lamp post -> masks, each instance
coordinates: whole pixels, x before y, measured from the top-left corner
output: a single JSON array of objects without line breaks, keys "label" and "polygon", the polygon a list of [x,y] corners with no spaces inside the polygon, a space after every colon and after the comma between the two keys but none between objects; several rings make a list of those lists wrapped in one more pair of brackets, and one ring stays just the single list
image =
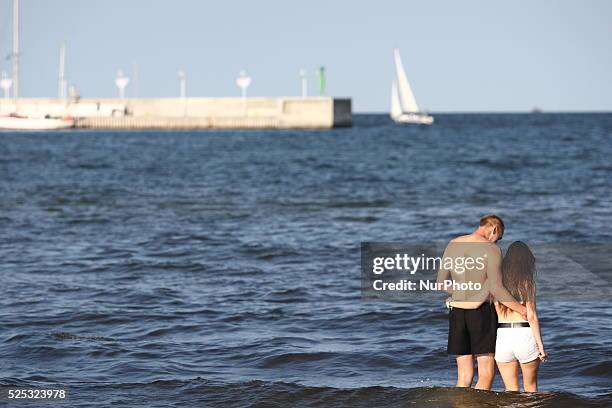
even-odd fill
[{"label": "lamp post", "polygon": [[3,70],[2,75],[0,81],[0,87],[3,90],[5,99],[9,99],[10,95],[10,88],[12,87],[13,81],[12,79],[8,77],[7,73]]},{"label": "lamp post", "polygon": [[59,59],[59,63],[58,94],[58,99],[67,99],[67,82],[65,76],[66,49],[65,44],[61,44],[60,49]]},{"label": "lamp post", "polygon": [[237,79],[236,78],[236,83],[241,90],[242,95],[243,113],[244,116],[247,116],[248,109],[247,102],[247,89],[253,80],[248,76],[244,70],[241,70]]},{"label": "lamp post", "polygon": [[129,82],[129,78],[125,77],[122,71],[120,69],[117,73],[117,76],[115,80],[115,84],[117,87],[119,91],[119,95],[120,99],[125,99],[125,89],[127,86]]},{"label": "lamp post", "polygon": [[67,91],[67,95],[70,99],[74,101],[78,101],[80,99],[80,95],[78,89],[75,84],[70,84],[68,87]]},{"label": "lamp post", "polygon": [[180,92],[180,97],[182,101],[183,109],[183,117],[187,116],[187,110],[186,89],[186,76],[185,72],[182,69],[178,71],[178,75]]},{"label": "lamp post", "polygon": [[19,0],[13,0],[13,38],[12,36],[13,44],[13,52],[11,56],[12,62],[12,73],[13,79],[12,83],[13,89],[13,96],[16,101],[19,96],[19,69],[20,47],[20,40],[19,36],[20,32],[19,24],[20,20],[19,13]]},{"label": "lamp post", "polygon": [[180,92],[181,98],[186,98],[187,96],[187,76],[183,70],[182,69],[178,71],[179,81]]},{"label": "lamp post", "polygon": [[236,79],[236,83],[239,88],[241,88],[243,98],[246,99],[247,95],[247,89],[250,85],[252,81],[251,77],[248,76],[244,70],[240,70],[239,77]]},{"label": "lamp post", "polygon": [[186,75],[184,71],[183,70],[179,70],[178,72],[178,76],[180,89],[180,97],[182,98],[186,98]]},{"label": "lamp post", "polygon": [[303,98],[307,97],[307,79],[306,72],[304,69],[300,69],[299,74],[301,81],[301,93]]}]

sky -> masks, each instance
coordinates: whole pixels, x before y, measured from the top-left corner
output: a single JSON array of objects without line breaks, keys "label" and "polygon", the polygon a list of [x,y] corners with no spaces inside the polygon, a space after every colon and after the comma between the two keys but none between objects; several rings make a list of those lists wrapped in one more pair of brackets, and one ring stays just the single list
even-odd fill
[{"label": "sky", "polygon": [[[188,96],[240,96],[235,79],[242,68],[253,78],[248,96],[295,96],[301,94],[299,69],[306,69],[311,94],[316,93],[316,68],[324,65],[327,75],[327,95],[352,98],[354,112],[388,112],[390,103],[390,88],[393,71],[392,49],[398,47],[419,106],[433,112],[528,111],[537,106],[545,111],[612,111],[612,1],[604,0],[461,0],[375,0],[223,0],[21,0],[21,97],[56,96],[60,43],[65,42],[67,49],[66,77],[84,97],[115,97],[118,93],[113,80],[120,69],[130,78],[126,96],[165,97],[179,96],[178,70],[186,71]],[[11,53],[11,0],[0,0],[0,56]],[[10,60],[0,59],[0,70],[10,71]]]}]

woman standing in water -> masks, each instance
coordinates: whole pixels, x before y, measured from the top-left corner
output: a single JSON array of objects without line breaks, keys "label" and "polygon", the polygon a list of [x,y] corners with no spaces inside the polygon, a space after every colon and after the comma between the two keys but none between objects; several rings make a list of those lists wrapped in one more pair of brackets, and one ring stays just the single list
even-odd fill
[{"label": "woman standing in water", "polygon": [[519,367],[522,373],[524,392],[537,392],[537,374],[540,361],[546,361],[548,357],[542,341],[539,322],[536,309],[535,269],[535,257],[527,245],[519,240],[511,244],[502,263],[502,277],[504,287],[527,308],[527,321],[519,314],[508,308],[499,302],[495,302],[498,318],[498,325],[495,355],[495,359],[507,391],[519,391]]}]

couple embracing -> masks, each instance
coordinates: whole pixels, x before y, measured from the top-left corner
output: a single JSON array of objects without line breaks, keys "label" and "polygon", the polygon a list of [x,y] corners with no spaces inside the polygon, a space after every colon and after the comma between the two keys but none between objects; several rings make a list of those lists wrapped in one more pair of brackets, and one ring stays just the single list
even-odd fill
[{"label": "couple embracing", "polygon": [[445,250],[443,258],[460,259],[472,258],[480,260],[468,268],[443,267],[439,270],[437,282],[441,283],[450,279],[458,283],[476,283],[480,290],[446,290],[452,296],[446,301],[450,310],[447,354],[455,355],[457,364],[457,387],[470,387],[473,381],[475,358],[478,369],[478,380],[474,388],[490,390],[494,379],[496,362],[507,391],[519,391],[519,371],[522,372],[524,392],[537,392],[537,374],[540,362],[548,359],[542,341],[536,308],[535,271],[535,257],[525,243],[517,241],[510,245],[504,258],[496,242],[503,238],[504,224],[501,218],[491,214],[481,218],[479,227],[472,233],[451,240]]}]

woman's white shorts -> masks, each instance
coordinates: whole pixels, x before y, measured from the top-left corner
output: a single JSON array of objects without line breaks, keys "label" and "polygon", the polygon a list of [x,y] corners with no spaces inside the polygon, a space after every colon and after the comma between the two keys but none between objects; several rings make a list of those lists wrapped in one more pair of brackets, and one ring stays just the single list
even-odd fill
[{"label": "woman's white shorts", "polygon": [[495,360],[499,362],[510,362],[518,360],[521,363],[525,363],[530,362],[538,358],[539,352],[531,327],[520,327],[516,328],[497,328],[497,334],[495,356]]}]

